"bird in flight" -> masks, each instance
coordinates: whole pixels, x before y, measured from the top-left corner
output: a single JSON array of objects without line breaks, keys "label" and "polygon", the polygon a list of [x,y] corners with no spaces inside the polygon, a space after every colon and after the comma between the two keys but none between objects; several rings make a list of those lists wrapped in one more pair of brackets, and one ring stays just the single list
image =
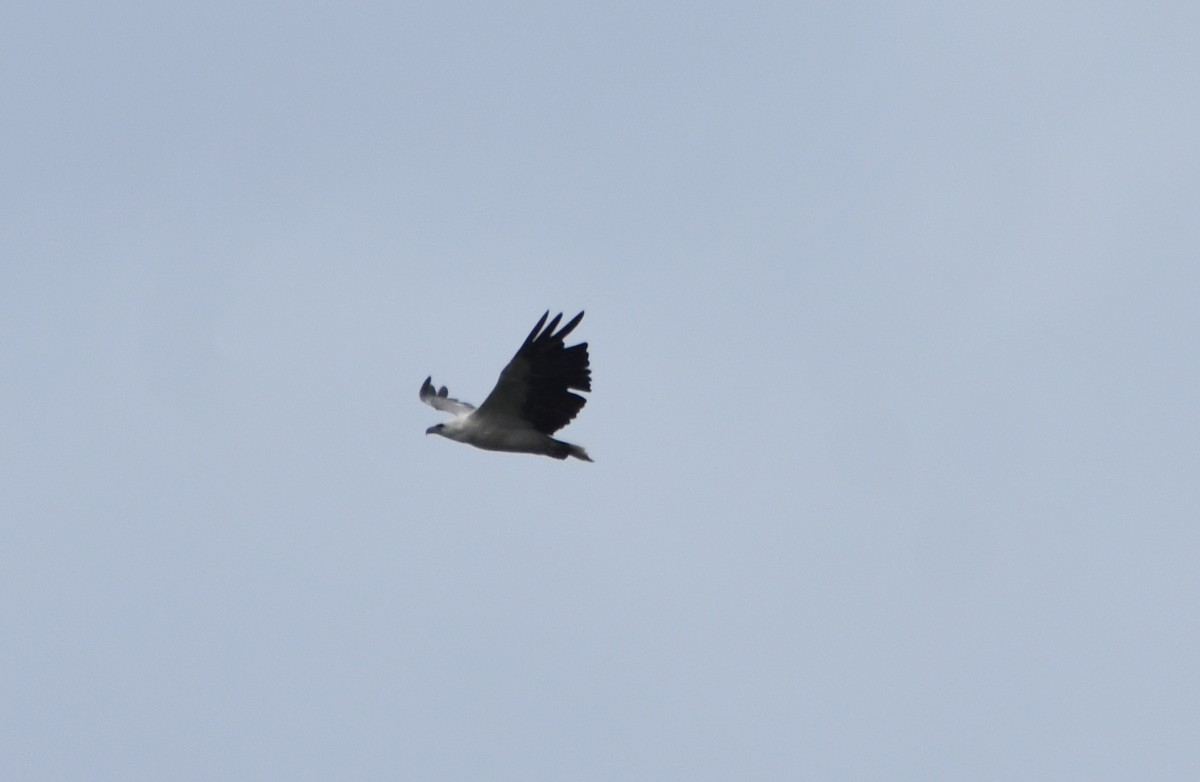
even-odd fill
[{"label": "bird in flight", "polygon": [[450,397],[445,386],[437,390],[428,376],[419,391],[420,400],[438,410],[454,414],[454,420],[427,428],[426,434],[436,434],[486,450],[539,454],[562,460],[569,456],[589,462],[593,461],[581,446],[554,439],[551,435],[569,423],[585,405],[586,399],[571,390],[590,392],[591,385],[587,342],[565,347],[564,338],[577,326],[585,314],[581,312],[555,333],[562,316],[558,314],[547,323],[548,310],[539,320],[503,371],[490,394],[479,407]]}]

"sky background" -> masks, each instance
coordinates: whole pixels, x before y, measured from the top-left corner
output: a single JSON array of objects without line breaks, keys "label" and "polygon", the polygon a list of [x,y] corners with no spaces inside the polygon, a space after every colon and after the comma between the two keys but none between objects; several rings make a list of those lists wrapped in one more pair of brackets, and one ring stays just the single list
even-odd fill
[{"label": "sky background", "polygon": [[[1192,3],[473,3],[23,3],[0,10],[0,777],[10,780],[1194,780],[1200,777],[1200,145],[1200,13]],[[423,433],[443,417],[416,399],[426,374],[477,404],[543,310],[588,313],[574,336],[590,342],[595,391],[563,438],[587,446],[595,464],[484,452]]]}]

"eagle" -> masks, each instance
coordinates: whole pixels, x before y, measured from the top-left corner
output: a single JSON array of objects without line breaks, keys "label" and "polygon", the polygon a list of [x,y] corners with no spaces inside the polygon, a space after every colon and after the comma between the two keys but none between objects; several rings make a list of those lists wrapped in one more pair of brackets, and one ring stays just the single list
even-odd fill
[{"label": "eagle", "polygon": [[554,439],[552,435],[573,420],[586,403],[586,399],[572,391],[592,391],[587,342],[565,347],[564,340],[576,327],[585,315],[582,311],[556,332],[562,313],[547,321],[548,310],[539,320],[500,375],[495,387],[479,407],[450,397],[446,387],[435,388],[431,376],[426,378],[419,391],[420,400],[438,410],[454,414],[454,420],[427,428],[426,434],[435,434],[486,450],[538,454],[562,460],[569,456],[588,462],[593,461],[581,446]]}]

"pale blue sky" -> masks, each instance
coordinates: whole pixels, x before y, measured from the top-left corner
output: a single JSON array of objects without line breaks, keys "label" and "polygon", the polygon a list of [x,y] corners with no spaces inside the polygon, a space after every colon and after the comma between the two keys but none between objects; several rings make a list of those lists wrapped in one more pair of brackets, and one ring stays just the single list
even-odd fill
[{"label": "pale blue sky", "polygon": [[[31,3],[0,12],[0,359],[0,779],[25,780],[1181,780],[1200,779],[1200,314],[1199,12],[1190,3],[717,3],[117,4]],[[575,335],[591,343],[595,393],[563,437],[588,447],[595,464],[488,453],[422,434],[440,416],[416,400],[426,374],[476,403],[544,309],[589,312]]]}]

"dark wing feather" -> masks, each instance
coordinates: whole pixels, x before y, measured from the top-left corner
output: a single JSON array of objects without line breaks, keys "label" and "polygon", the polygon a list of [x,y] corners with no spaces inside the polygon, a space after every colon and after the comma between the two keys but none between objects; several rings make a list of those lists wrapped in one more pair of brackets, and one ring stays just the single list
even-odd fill
[{"label": "dark wing feather", "polygon": [[570,422],[586,404],[586,399],[571,390],[591,391],[591,384],[587,342],[565,348],[563,339],[577,326],[585,314],[581,312],[555,333],[555,329],[563,317],[561,313],[546,322],[549,315],[546,311],[502,373],[495,387],[479,408],[480,416],[519,417],[544,434],[552,434]]}]

